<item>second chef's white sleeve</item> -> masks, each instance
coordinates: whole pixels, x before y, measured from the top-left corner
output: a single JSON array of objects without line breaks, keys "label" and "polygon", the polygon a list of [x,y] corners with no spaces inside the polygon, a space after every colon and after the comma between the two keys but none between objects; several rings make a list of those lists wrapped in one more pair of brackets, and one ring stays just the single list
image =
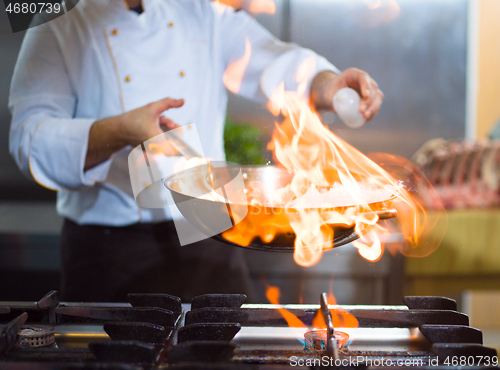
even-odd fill
[{"label": "second chef's white sleeve", "polygon": [[104,162],[88,171],[83,171],[87,151],[89,130],[94,122],[95,118],[74,118],[74,113],[78,102],[61,52],[61,48],[48,23],[28,30],[24,39],[13,76],[9,100],[9,107],[13,116],[10,133],[10,152],[23,173],[45,187],[55,190],[71,190],[93,185],[106,179],[111,160]]}]

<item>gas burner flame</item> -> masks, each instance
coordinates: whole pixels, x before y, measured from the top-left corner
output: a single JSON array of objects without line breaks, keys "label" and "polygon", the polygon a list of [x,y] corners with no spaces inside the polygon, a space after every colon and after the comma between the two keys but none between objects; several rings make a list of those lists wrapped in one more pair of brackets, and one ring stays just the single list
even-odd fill
[{"label": "gas burner flame", "polygon": [[[281,314],[286,321],[289,327],[298,328],[304,328],[307,326],[303,322],[292,313],[284,308],[279,308],[277,309]],[[266,290],[266,297],[271,304],[279,305],[280,293],[280,289],[276,286],[268,286]]]},{"label": "gas burner flame", "polygon": [[[330,308],[330,312],[332,317],[332,323],[335,328],[354,328],[359,327],[359,323],[355,316],[343,309],[338,307]],[[324,319],[322,314],[319,309],[314,317],[312,323],[313,328],[318,329],[325,329],[327,326]],[[330,290],[327,296],[327,302],[328,306],[336,306],[337,302],[333,294],[332,289],[332,285],[330,285]]]},{"label": "gas burner flame", "polygon": [[[322,330],[327,328],[322,312],[320,307],[312,320],[312,325],[306,325],[297,317],[291,312],[280,305],[280,289],[276,286],[267,285],[266,292],[266,297],[271,304],[279,306],[277,309],[286,321],[289,327],[293,330],[297,340],[303,344],[304,344],[304,329],[308,329],[310,331]],[[340,328],[354,328],[359,327],[359,323],[355,316],[340,307],[332,307],[334,308],[329,308],[332,319],[332,323],[335,329]],[[327,297],[327,302],[328,306],[333,306],[338,305],[332,291],[332,285],[330,285],[330,291]],[[344,334],[344,342],[341,341],[340,346],[341,347],[346,344],[348,337]]]}]

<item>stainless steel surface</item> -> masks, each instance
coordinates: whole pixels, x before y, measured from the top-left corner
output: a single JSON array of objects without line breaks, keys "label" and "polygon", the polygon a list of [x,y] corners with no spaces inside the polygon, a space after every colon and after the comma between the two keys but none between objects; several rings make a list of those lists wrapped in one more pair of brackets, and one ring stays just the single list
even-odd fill
[{"label": "stainless steel surface", "polygon": [[[293,309],[299,309],[311,311],[319,308],[319,304],[288,304],[284,305],[264,304],[245,304],[240,307],[250,309],[261,308],[276,309],[280,308]],[[348,311],[362,308],[368,310],[408,310],[408,307],[404,305],[343,305],[341,306],[337,305],[328,305],[329,309],[334,309],[341,308]]]},{"label": "stainless steel surface", "polygon": [[[292,180],[292,175],[284,169],[272,166],[241,166],[242,177],[246,188],[250,190],[252,185],[257,186],[260,194],[258,200],[260,205],[254,205],[248,200],[243,204],[227,204],[199,198],[206,193],[206,186],[200,187],[195,186],[200,181],[192,181],[202,177],[204,172],[193,169],[176,173],[165,180],[165,185],[172,194],[174,200],[183,216],[197,229],[207,235],[213,235],[212,238],[233,246],[241,247],[242,246],[227,240],[212,227],[213,220],[227,213],[228,209],[239,215],[246,215],[245,218],[251,218],[252,222],[258,222],[262,219],[252,215],[287,215],[284,217],[299,217],[297,210],[290,207],[278,207],[272,205],[273,196],[276,190],[285,187]],[[276,252],[293,252],[295,236],[292,232],[287,231],[280,234],[270,242],[265,242],[258,238],[254,238],[252,242],[243,248]],[[331,224],[334,236],[333,243],[334,248],[347,244],[359,238],[358,233],[354,230],[354,226]],[[389,207],[394,196],[388,199],[370,204],[370,206],[381,219],[395,218],[397,212]],[[228,167],[212,168],[212,182],[226,184],[223,180],[232,170]],[[311,207],[325,213],[341,210],[352,206],[344,206],[324,209]],[[362,225],[357,229],[366,235],[373,227],[369,225]],[[181,183],[192,184],[191,188],[187,190],[179,188]],[[331,249],[332,245],[327,243],[323,249]],[[266,218],[261,220],[266,223]],[[218,223],[215,227],[219,227]]]},{"label": "stainless steel surface", "polygon": [[59,325],[55,326],[55,336],[58,347],[75,348],[86,348],[89,342],[96,341],[111,341],[111,339],[104,330],[102,325],[80,324],[69,324],[65,325]]},{"label": "stainless steel surface", "polygon": [[291,0],[291,41],[310,48],[324,56],[342,70],[352,66],[365,70],[371,74],[385,94],[384,104],[378,116],[362,129],[353,130],[336,121],[330,127],[349,143],[365,152],[378,151],[390,152],[409,157],[427,140],[435,137],[460,138],[465,136],[466,47],[467,33],[467,0],[405,0],[380,2],[356,0],[330,1],[316,0]]},{"label": "stainless steel surface", "polygon": [[[418,328],[375,328],[359,327],[357,328],[335,328],[349,335],[350,343],[349,352],[362,351],[376,352],[407,351],[429,351],[430,343],[423,337]],[[299,351],[303,349],[304,333],[312,328],[305,327],[259,327],[243,326],[233,339],[234,343],[238,345],[238,349],[242,351],[248,351],[260,349],[265,351],[272,350],[280,350]],[[288,310],[297,309],[308,311],[318,310],[321,306],[317,304],[290,304],[284,305],[262,304],[244,304],[241,308],[256,309],[273,309],[284,308]],[[385,305],[356,305],[352,306],[346,305],[328,305],[328,310],[340,308],[347,311],[352,310],[376,310],[399,311],[408,310],[408,306],[398,305],[391,306]]]},{"label": "stainless steel surface", "polygon": [[[349,346],[349,351],[370,351],[374,352],[378,351],[382,352],[397,351],[424,351],[429,349],[430,345],[417,328],[412,329],[404,328],[338,328],[343,332],[347,333],[352,342]],[[253,350],[257,349],[270,350],[296,350],[300,351],[303,347],[303,340],[305,332],[310,328],[299,328],[277,327],[273,328],[265,327],[242,327],[233,340],[234,343],[238,345],[239,350]]]}]

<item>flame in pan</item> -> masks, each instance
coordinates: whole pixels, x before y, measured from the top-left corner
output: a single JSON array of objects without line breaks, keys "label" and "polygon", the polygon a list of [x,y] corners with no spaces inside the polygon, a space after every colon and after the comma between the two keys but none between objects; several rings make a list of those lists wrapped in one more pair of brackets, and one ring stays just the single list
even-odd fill
[{"label": "flame in pan", "polygon": [[[322,124],[317,114],[303,101],[294,94],[282,90],[275,93],[274,103],[278,105],[282,113],[286,118],[282,124],[277,123],[270,148],[274,149],[276,159],[288,170],[295,175],[289,187],[282,189],[277,195],[286,207],[296,206],[299,215],[289,222],[296,235],[294,260],[302,266],[311,266],[318,262],[324,249],[331,247],[334,231],[329,225],[337,225],[354,226],[359,235],[364,234],[366,229],[373,229],[378,220],[377,211],[388,205],[383,202],[396,193],[404,201],[410,202],[400,184],[386,172],[354,148],[336,136]],[[369,254],[376,260],[381,253],[379,235],[373,232],[371,236],[357,242],[358,249],[363,250],[365,255]]]},{"label": "flame in pan", "polygon": [[[273,112],[285,118],[280,122],[276,122],[272,140],[268,147],[273,150],[275,159],[294,176],[292,180],[286,187],[277,190],[269,204],[263,204],[259,199],[252,199],[252,190],[246,195],[252,200],[250,207],[254,207],[245,220],[223,234],[226,239],[246,247],[256,236],[266,242],[292,230],[295,235],[294,261],[301,266],[312,266],[320,260],[324,250],[332,248],[335,235],[334,225],[354,228],[361,238],[354,243],[361,256],[371,261],[379,260],[384,251],[384,242],[395,236],[400,236],[399,250],[411,256],[425,256],[437,248],[446,228],[436,234],[431,241],[420,242],[421,235],[430,235],[429,230],[438,223],[427,215],[420,200],[409,193],[412,181],[429,196],[433,198],[439,208],[439,199],[428,185],[424,176],[411,166],[409,162],[389,155],[378,155],[375,162],[332,133],[321,121],[318,115],[301,96],[307,95],[307,78],[315,69],[314,61],[306,60],[297,73],[298,91],[285,91],[283,83],[275,90],[270,104]],[[385,223],[381,225],[377,211],[386,210],[390,207],[396,208],[398,213],[396,226]],[[395,248],[391,240],[391,252]]]}]

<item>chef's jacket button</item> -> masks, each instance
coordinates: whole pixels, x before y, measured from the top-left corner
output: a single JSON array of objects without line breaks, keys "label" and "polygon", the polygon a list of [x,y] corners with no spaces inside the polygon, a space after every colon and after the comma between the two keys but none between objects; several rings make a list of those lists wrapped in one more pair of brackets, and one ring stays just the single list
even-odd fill
[{"label": "chef's jacket button", "polygon": [[180,71],[179,74],[182,78],[183,77],[185,76],[185,72],[184,71]]},{"label": "chef's jacket button", "polygon": [[117,34],[118,36],[118,30],[117,29],[113,29],[112,31],[112,35],[116,36]]},{"label": "chef's jacket button", "polygon": [[125,79],[126,82],[130,82],[131,81],[131,77],[130,76],[126,76]]},{"label": "chef's jacket button", "polygon": [[171,21],[168,25],[169,27],[173,27],[174,25],[173,21],[172,23]]}]

